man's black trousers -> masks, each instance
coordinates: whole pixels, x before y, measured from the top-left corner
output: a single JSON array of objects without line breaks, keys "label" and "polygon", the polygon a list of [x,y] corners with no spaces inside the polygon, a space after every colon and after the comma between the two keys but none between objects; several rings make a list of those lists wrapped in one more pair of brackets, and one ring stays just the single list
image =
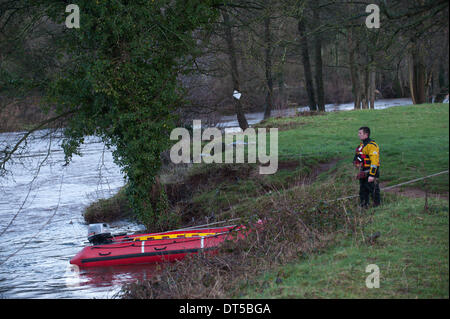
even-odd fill
[{"label": "man's black trousers", "polygon": [[369,203],[369,199],[371,196],[373,203],[374,206],[378,206],[381,202],[379,185],[378,178],[375,178],[375,181],[369,183],[368,180],[369,176],[364,178],[360,179],[360,202],[361,206],[366,207],[368,207]]}]

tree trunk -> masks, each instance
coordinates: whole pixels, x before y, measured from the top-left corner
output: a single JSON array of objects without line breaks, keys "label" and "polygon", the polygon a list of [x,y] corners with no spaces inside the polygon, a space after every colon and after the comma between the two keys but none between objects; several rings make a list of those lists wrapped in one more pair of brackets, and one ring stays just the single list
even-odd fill
[{"label": "tree trunk", "polygon": [[368,109],[369,107],[369,69],[370,67],[369,62],[366,56],[364,58],[364,65],[363,72],[362,76],[363,82],[361,86],[363,87],[362,92],[361,101],[362,99],[362,109]]},{"label": "tree trunk", "polygon": [[432,83],[431,81],[432,91],[431,90],[432,98],[432,102],[434,102],[435,104],[436,99],[438,96],[440,90],[439,89],[439,64],[437,63],[436,62],[433,66]]},{"label": "tree trunk", "polygon": [[265,71],[267,88],[268,92],[267,92],[265,109],[264,114],[264,119],[268,119],[271,115],[271,111],[273,107],[273,88],[272,65],[272,42],[270,28],[270,16],[267,15],[264,20],[265,28]]},{"label": "tree trunk", "polygon": [[[228,14],[225,12],[222,13],[225,27],[225,39],[227,46],[231,69],[231,74],[233,85],[233,91],[237,91],[240,92],[239,77],[236,54],[230,21]],[[238,122],[241,129],[244,130],[248,128],[248,123],[245,116],[240,99],[234,98],[234,104]]]},{"label": "tree trunk", "polygon": [[349,64],[353,91],[354,101],[354,109],[360,109],[361,107],[361,92],[359,79],[358,74],[358,68],[355,61],[355,52],[356,50],[353,39],[353,34],[352,30],[349,30],[348,37],[349,59]]},{"label": "tree trunk", "polygon": [[432,98],[433,93],[432,86],[433,72],[432,70],[426,73],[425,95],[426,103],[432,103],[433,97]]},{"label": "tree trunk", "polygon": [[370,54],[369,58],[368,69],[368,90],[367,94],[369,106],[369,109],[374,109],[375,99],[376,79],[376,72],[374,56]]},{"label": "tree trunk", "polygon": [[306,31],[305,24],[302,18],[298,23],[298,29],[300,36],[300,44],[302,57],[302,61],[304,68],[306,86],[309,104],[310,111],[316,111],[317,109],[314,93],[314,89],[312,76],[310,60],[308,46],[308,40],[306,35]]},{"label": "tree trunk", "polygon": [[286,57],[287,47],[284,47],[284,53],[281,58],[281,62],[279,65],[277,73],[278,85],[279,88],[277,97],[277,101],[276,106],[280,109],[282,109],[286,107],[287,103],[287,95],[285,91],[284,67],[286,61]]},{"label": "tree trunk", "polygon": [[397,97],[404,97],[404,90],[403,86],[402,73],[399,66],[398,65],[394,82],[394,91]]},{"label": "tree trunk", "polygon": [[[314,37],[315,47],[315,74],[317,93],[317,100],[318,110],[325,113],[325,99],[324,94],[323,73],[322,50],[322,40],[321,35],[317,30]],[[313,16],[317,26],[320,19],[320,14],[318,8],[313,8]]]},{"label": "tree trunk", "polygon": [[421,104],[425,103],[426,99],[425,84],[426,86],[425,71],[425,66],[423,61],[423,57],[420,44],[414,42],[409,63],[409,75],[411,95],[414,104]]},{"label": "tree trunk", "polygon": [[414,81],[414,69],[413,64],[412,57],[410,57],[408,62],[409,66],[409,81],[410,91],[411,97],[413,104],[418,104],[417,102],[417,98],[415,90]]},{"label": "tree trunk", "polygon": [[373,66],[371,66],[369,77],[369,100],[370,106],[369,104],[370,109],[374,109],[375,101],[376,77],[376,73]]}]

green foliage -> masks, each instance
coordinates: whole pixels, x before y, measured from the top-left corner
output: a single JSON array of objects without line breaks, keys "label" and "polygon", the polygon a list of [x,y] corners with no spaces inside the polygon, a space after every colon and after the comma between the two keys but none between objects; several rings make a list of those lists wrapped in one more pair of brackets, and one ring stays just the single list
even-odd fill
[{"label": "green foliage", "polygon": [[[194,31],[212,21],[217,16],[211,1],[196,0],[188,1],[122,1],[81,0],[76,3],[80,8],[80,29],[68,29],[61,42],[63,51],[67,53],[65,57],[66,67],[49,87],[48,94],[51,101],[57,102],[59,114],[69,111],[75,112],[67,124],[63,146],[67,162],[77,153],[86,135],[99,135],[112,150],[115,162],[121,167],[129,182],[128,194],[131,205],[142,221],[148,224],[156,221],[162,204],[151,202],[150,191],[154,183],[154,177],[160,167],[160,153],[168,147],[170,132],[175,124],[173,109],[180,101],[181,92],[177,87],[177,76],[192,60],[195,55],[195,43],[192,36]],[[52,7],[54,20],[62,19],[57,14],[58,8]],[[65,12],[62,6],[59,12]]]}]

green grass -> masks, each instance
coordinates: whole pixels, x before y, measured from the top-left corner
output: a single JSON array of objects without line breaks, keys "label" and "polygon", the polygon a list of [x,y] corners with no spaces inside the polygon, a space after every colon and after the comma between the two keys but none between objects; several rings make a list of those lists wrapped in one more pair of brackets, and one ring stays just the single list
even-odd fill
[{"label": "green grass", "polygon": [[[373,221],[360,233],[344,238],[334,247],[320,254],[311,255],[298,262],[280,268],[260,278],[258,284],[245,288],[245,298],[449,298],[449,238],[448,201],[434,201],[428,212],[424,212],[424,199],[408,199],[404,198],[395,200],[374,211]],[[376,264],[380,270],[380,288],[367,288],[365,282],[368,275],[365,271],[368,264]],[[363,239],[378,231],[381,235],[374,245],[367,244]]]},{"label": "green grass", "polygon": [[[303,165],[289,169],[281,169],[272,175],[259,175],[257,166],[244,164],[243,165],[235,164],[231,165],[227,164],[222,164],[218,166],[209,166],[199,170],[207,173],[204,175],[204,187],[200,187],[194,194],[191,200],[197,210],[208,212],[214,211],[216,215],[238,204],[244,203],[258,197],[272,189],[278,189],[284,187],[290,187],[297,181],[310,175],[311,169],[315,162],[310,161]],[[221,172],[224,168],[228,168],[225,174]]]},{"label": "green grass", "polygon": [[[170,180],[175,184],[185,183],[185,189],[193,190],[190,198],[180,206],[180,211],[187,207],[196,219],[213,213],[218,220],[254,215],[267,210],[270,216],[282,211],[287,202],[293,210],[305,204],[305,198],[295,195],[306,191],[315,206],[325,199],[357,194],[359,185],[354,178],[356,173],[352,165],[354,151],[359,142],[357,135],[360,126],[370,126],[373,138],[379,144],[381,152],[381,180],[389,186],[448,169],[449,153],[449,104],[428,105],[395,107],[383,110],[369,110],[326,113],[318,116],[308,116],[272,119],[258,125],[260,127],[279,127],[279,169],[275,175],[258,175],[254,165],[211,165],[196,164],[183,176],[175,172]],[[263,270],[264,275],[256,278],[246,278],[245,285],[240,282],[232,297],[243,298],[449,298],[449,241],[448,200],[429,199],[428,211],[424,211],[424,198],[409,198],[382,192],[383,206],[365,211],[352,232],[346,227],[340,230],[327,247],[292,259],[286,264]],[[431,179],[406,186],[448,195],[448,173]],[[380,288],[368,289],[365,284],[368,275],[365,271],[368,264],[376,264],[380,270]],[[336,164],[316,177],[315,171],[319,163],[332,162]],[[381,235],[373,245],[367,243],[365,238],[378,231]],[[322,206],[318,219],[326,217],[326,209]],[[315,178],[302,186],[303,181],[311,176]],[[320,198],[310,194],[319,194]]]},{"label": "green grass", "polygon": [[[317,116],[307,116],[271,119],[257,126],[262,127],[280,127],[279,136],[279,170],[273,175],[249,174],[249,164],[234,165],[226,164],[195,164],[187,176],[198,175],[203,179],[197,184],[203,186],[193,190],[190,208],[196,211],[196,216],[214,213],[215,216],[220,216],[221,211],[227,210],[232,206],[248,201],[273,188],[288,188],[311,173],[314,166],[335,159],[339,159],[332,177],[337,182],[343,185],[356,184],[353,178],[355,174],[351,164],[355,149],[359,142],[357,135],[359,127],[367,125],[372,129],[372,136],[381,148],[381,180],[388,186],[431,174],[448,169],[449,149],[448,131],[449,127],[449,109],[447,104],[394,107],[383,110],[363,110],[327,113]],[[448,193],[448,175],[443,175],[429,180],[426,186],[431,192]],[[175,184],[180,183],[179,173],[176,169],[173,173],[175,178],[165,178]],[[298,162],[298,166],[283,169],[283,163]],[[320,182],[329,177],[329,172],[318,177]],[[423,181],[406,187],[424,187]],[[349,187],[349,194],[354,194],[355,188]],[[106,204],[105,209],[111,209]]]},{"label": "green grass", "polygon": [[87,223],[94,223],[111,222],[120,219],[131,219],[134,217],[126,196],[125,189],[124,186],[117,194],[110,198],[104,199],[100,199],[87,207],[83,213],[83,217]]},{"label": "green grass", "polygon": [[[280,161],[292,158],[313,159],[320,161],[339,157],[348,163],[352,161],[355,149],[359,143],[357,135],[360,126],[370,126],[372,133],[371,137],[380,145],[381,170],[381,181],[388,181],[391,185],[442,171],[447,170],[449,162],[449,109],[448,104],[426,104],[422,105],[396,107],[380,110],[365,110],[338,112],[331,113],[321,116],[302,117],[271,119],[260,126],[274,127],[283,126],[286,122],[300,124],[297,128],[279,132],[279,155]],[[448,174],[431,179],[427,187],[434,192],[448,192]]]},{"label": "green grass", "polygon": [[[424,198],[415,199],[383,194],[388,200],[382,207],[366,212],[373,215],[373,220],[354,234],[341,236],[334,246],[325,251],[311,255],[267,273],[249,287],[242,287],[240,297],[249,298],[449,298],[449,239],[448,200],[433,200],[428,212],[424,212]],[[305,158],[313,158],[319,161],[335,157],[343,158],[332,174],[326,173],[317,180],[316,185],[331,179],[350,186],[352,182],[351,163],[354,148],[358,145],[357,132],[360,126],[370,126],[373,137],[381,147],[381,181],[388,181],[392,185],[448,169],[449,151],[449,106],[444,104],[392,108],[384,110],[368,110],[332,113],[324,116],[272,119],[261,125],[270,127],[297,126],[293,129],[281,131],[279,135],[280,158],[295,157],[303,153]],[[448,194],[448,173],[441,176],[406,186]],[[377,264],[380,270],[380,288],[368,289],[364,283],[368,275],[365,271],[368,264]],[[375,232],[380,232],[381,236],[374,245],[367,244],[364,239]]]},{"label": "green grass", "polygon": [[[333,247],[272,271],[260,278],[251,287],[242,287],[240,297],[249,298],[448,298],[449,257],[448,228],[448,201],[434,201],[428,213],[424,213],[424,198],[414,199],[383,194],[390,200],[382,207],[366,213],[374,214],[373,220],[350,236],[342,235]],[[347,185],[347,194],[356,194],[358,188],[351,162],[354,154],[354,150],[359,143],[357,133],[360,126],[369,126],[381,150],[381,180],[388,186],[431,174],[447,170],[449,158],[449,107],[445,104],[396,107],[383,110],[369,110],[329,113],[319,116],[270,119],[258,127],[279,127],[279,162],[298,160],[301,164],[293,170],[280,170],[274,175],[260,177],[259,182],[275,185],[284,189],[292,187],[292,179],[308,173],[314,165],[338,158],[338,162],[331,172],[324,172],[312,186],[316,187],[334,181],[341,185]],[[197,204],[224,207],[231,203],[236,206],[235,210],[245,212],[253,209],[263,202],[257,183],[250,177],[233,183],[225,182],[218,188],[209,189],[193,197]],[[432,192],[448,193],[448,175],[443,175],[405,187],[427,189]],[[364,271],[369,263],[378,265],[381,273],[379,289],[368,289],[364,283],[368,274]],[[375,245],[365,244],[365,238],[378,231],[382,234]]]}]

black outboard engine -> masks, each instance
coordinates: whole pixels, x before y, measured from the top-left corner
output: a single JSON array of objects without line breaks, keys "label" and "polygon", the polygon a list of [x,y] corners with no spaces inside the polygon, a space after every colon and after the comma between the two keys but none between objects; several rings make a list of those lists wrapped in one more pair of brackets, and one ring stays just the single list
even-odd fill
[{"label": "black outboard engine", "polygon": [[88,228],[88,241],[94,245],[99,245],[112,243],[112,239],[113,237],[109,231],[108,230],[108,225],[106,224],[100,223],[98,223],[94,224],[90,224]]}]

